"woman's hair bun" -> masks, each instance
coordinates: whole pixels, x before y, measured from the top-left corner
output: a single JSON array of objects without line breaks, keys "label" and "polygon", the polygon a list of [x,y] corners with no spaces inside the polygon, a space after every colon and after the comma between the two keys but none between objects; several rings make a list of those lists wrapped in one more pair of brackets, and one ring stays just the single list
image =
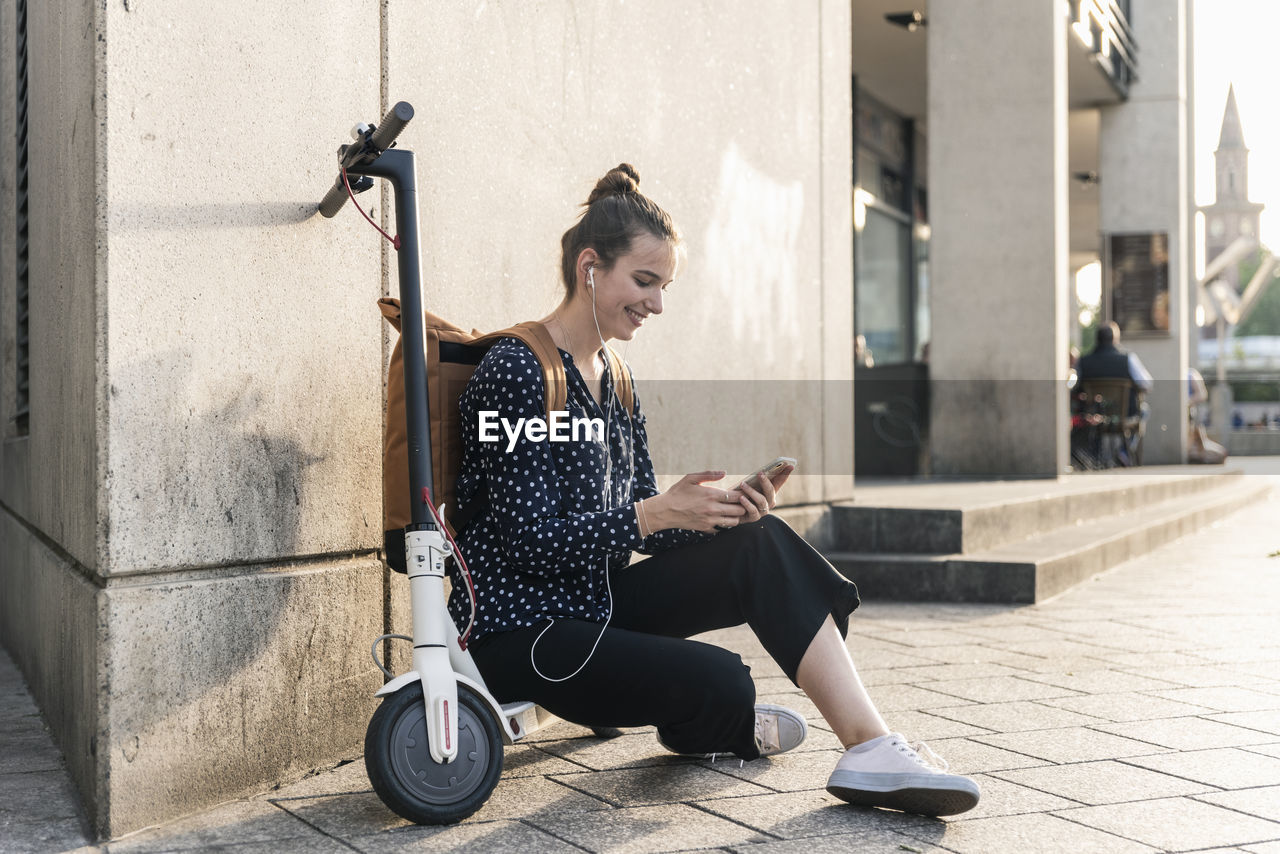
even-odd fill
[{"label": "woman's hair bun", "polygon": [[639,192],[639,173],[631,164],[623,163],[610,171],[598,181],[587,201],[588,205],[595,203],[599,199],[611,196]]}]

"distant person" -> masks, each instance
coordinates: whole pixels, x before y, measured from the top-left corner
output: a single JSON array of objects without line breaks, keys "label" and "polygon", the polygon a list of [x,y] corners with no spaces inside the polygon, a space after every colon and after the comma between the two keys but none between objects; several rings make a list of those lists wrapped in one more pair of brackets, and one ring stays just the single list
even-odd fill
[{"label": "distant person", "polygon": [[1239,409],[1233,411],[1231,423],[1233,429],[1240,430],[1246,426],[1245,420]]},{"label": "distant person", "polygon": [[1081,381],[1096,379],[1130,379],[1135,386],[1131,393],[1129,410],[1131,414],[1141,414],[1146,419],[1145,404],[1141,397],[1153,387],[1152,377],[1137,355],[1120,347],[1120,331],[1116,322],[1107,322],[1098,329],[1095,350],[1078,358],[1077,373]]},{"label": "distant person", "polygon": [[1093,351],[1080,357],[1077,364],[1077,373],[1081,383],[1096,379],[1127,379],[1132,381],[1133,387],[1130,392],[1129,413],[1140,417],[1139,427],[1129,446],[1123,450],[1131,459],[1145,431],[1145,424],[1149,414],[1149,407],[1143,398],[1153,387],[1152,377],[1136,354],[1120,348],[1120,331],[1116,322],[1107,322],[1098,328],[1096,345]]},{"label": "distant person", "polygon": [[1194,463],[1220,464],[1224,462],[1228,455],[1226,448],[1208,437],[1200,421],[1198,409],[1210,399],[1202,374],[1194,368],[1188,368],[1188,461]]}]

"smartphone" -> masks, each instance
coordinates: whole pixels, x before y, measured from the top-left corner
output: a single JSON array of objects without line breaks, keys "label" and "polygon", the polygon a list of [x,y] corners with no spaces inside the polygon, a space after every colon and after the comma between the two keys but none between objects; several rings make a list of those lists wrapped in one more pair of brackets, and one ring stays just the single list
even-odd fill
[{"label": "smartphone", "polygon": [[755,489],[759,490],[760,478],[764,477],[770,479],[786,466],[796,466],[798,461],[793,458],[780,456],[754,472],[738,484],[748,483]]}]

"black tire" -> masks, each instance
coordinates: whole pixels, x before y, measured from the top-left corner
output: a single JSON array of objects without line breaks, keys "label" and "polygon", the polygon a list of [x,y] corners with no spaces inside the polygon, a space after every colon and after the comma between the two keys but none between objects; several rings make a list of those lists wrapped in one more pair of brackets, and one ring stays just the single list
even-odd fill
[{"label": "black tire", "polygon": [[384,699],[370,721],[365,740],[365,765],[371,785],[382,801],[398,815],[417,824],[436,825],[456,823],[483,807],[500,779],[503,763],[503,742],[498,725],[487,703],[468,686],[458,684],[458,753],[453,763],[439,764],[432,760],[428,749],[422,687],[416,681]]}]

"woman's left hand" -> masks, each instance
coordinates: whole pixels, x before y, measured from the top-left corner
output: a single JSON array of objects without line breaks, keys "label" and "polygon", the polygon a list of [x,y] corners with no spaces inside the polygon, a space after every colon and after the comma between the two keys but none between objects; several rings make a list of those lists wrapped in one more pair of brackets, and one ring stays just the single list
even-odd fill
[{"label": "woman's left hand", "polygon": [[770,512],[777,502],[777,493],[795,468],[788,465],[772,478],[759,478],[760,489],[753,488],[749,483],[742,483],[739,488],[742,494],[739,499],[746,512],[737,524],[744,524],[757,521]]}]

